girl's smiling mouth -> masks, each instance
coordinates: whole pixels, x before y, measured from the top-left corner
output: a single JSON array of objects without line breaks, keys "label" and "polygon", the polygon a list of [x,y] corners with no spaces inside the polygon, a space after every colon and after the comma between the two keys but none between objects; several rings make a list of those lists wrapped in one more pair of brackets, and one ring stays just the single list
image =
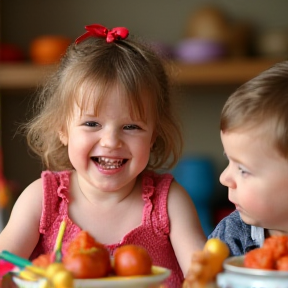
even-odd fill
[{"label": "girl's smiling mouth", "polygon": [[106,169],[115,169],[119,168],[129,160],[125,159],[113,158],[103,157],[91,157],[92,160],[98,164],[101,168]]}]

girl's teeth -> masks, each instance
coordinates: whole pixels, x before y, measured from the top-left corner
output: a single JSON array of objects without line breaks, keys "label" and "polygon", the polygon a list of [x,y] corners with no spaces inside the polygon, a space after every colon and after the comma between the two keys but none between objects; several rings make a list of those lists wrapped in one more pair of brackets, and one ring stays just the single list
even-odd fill
[{"label": "girl's teeth", "polygon": [[99,161],[98,162],[101,167],[107,169],[115,169],[121,167],[123,160],[118,159],[114,159],[114,160],[109,158],[99,157]]}]

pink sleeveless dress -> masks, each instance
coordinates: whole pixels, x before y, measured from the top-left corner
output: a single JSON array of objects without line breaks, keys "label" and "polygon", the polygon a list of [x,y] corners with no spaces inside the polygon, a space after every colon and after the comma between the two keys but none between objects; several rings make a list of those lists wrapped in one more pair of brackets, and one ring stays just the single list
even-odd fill
[{"label": "pink sleeveless dress", "polygon": [[[120,246],[128,244],[133,244],[143,246],[149,253],[153,261],[153,265],[165,267],[171,269],[171,275],[166,282],[169,287],[174,288],[181,287],[183,280],[183,274],[176,258],[169,236],[170,230],[169,219],[167,209],[167,199],[170,186],[173,176],[169,174],[157,174],[153,172],[142,172],[142,197],[145,204],[143,210],[142,221],[141,225],[137,227],[124,236],[120,242],[110,245],[105,245],[112,255],[115,249]],[[82,229],[70,220],[68,213],[69,195],[70,171],[54,172],[48,171],[44,171],[41,175],[43,182],[43,204],[39,230],[40,234],[40,239],[30,258],[32,260],[40,255],[52,252],[54,246],[61,221],[65,218],[67,223],[63,242],[63,250],[65,254],[65,248],[77,234]]]}]

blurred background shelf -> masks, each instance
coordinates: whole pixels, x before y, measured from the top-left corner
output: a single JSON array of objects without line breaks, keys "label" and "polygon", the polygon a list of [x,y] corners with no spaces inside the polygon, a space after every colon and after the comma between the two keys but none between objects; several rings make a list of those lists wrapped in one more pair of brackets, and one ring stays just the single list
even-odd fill
[{"label": "blurred background shelf", "polygon": [[15,64],[0,64],[0,89],[6,89],[4,90],[10,89],[14,90],[15,89],[27,89],[36,87],[41,84],[47,75],[55,70],[55,66],[45,65],[37,65],[29,63],[19,63]]},{"label": "blurred background shelf", "polygon": [[278,62],[282,59],[266,58],[237,58],[233,59],[222,60],[215,62],[210,62],[198,64],[174,63],[178,70],[178,74],[175,78],[176,83],[180,85],[239,85],[251,79],[263,71],[272,66]]},{"label": "blurred background shelf", "polygon": [[[84,26],[94,23],[100,23],[110,28],[120,26],[128,27],[132,35],[138,35],[144,40],[151,41],[167,55],[184,62],[170,61],[173,82],[178,85],[174,91],[173,104],[183,126],[184,143],[183,158],[190,156],[204,157],[211,161],[215,170],[214,191],[213,197],[209,198],[211,202],[210,210],[221,211],[228,206],[227,189],[219,184],[218,177],[227,165],[227,160],[223,155],[223,149],[219,134],[219,119],[222,108],[228,97],[242,84],[276,63],[288,58],[288,0],[231,1],[223,0],[214,1],[192,0],[172,1],[158,0],[134,1],[130,0],[120,1],[108,0],[104,2],[92,0],[81,1],[73,0],[51,1],[40,1],[30,0],[20,1],[0,0],[0,39],[2,43],[13,45],[22,52],[22,63],[12,64],[0,63],[0,97],[1,145],[3,153],[3,167],[6,178],[12,180],[17,184],[17,196],[26,186],[39,177],[43,168],[41,162],[34,158],[28,150],[25,138],[17,133],[19,124],[28,121],[34,112],[35,90],[56,67],[36,65],[32,64],[31,44],[36,39],[43,36],[58,35],[75,39],[84,32]],[[209,40],[215,44],[198,47],[199,41],[189,43],[195,44],[188,52],[195,51],[190,56],[195,61],[199,61],[199,57],[205,61],[216,59],[211,62],[188,64],[187,55],[181,48],[186,41],[195,39]],[[215,219],[215,224],[224,215],[220,213]],[[218,44],[224,49],[219,55]]]},{"label": "blurred background shelf", "polygon": [[[282,59],[266,58],[236,58],[234,59],[230,59],[218,61],[197,64],[193,64],[177,62],[172,62],[171,65],[174,82],[178,85],[193,85],[197,86],[202,85],[239,85],[252,78],[258,74],[281,60]],[[27,89],[36,87],[42,84],[44,79],[57,68],[52,65],[37,65],[28,63],[15,64],[0,64],[0,89]]]}]

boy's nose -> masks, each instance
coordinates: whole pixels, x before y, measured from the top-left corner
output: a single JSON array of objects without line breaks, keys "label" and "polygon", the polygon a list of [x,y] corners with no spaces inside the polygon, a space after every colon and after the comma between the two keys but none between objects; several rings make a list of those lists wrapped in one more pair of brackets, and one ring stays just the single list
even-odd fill
[{"label": "boy's nose", "polygon": [[231,188],[236,188],[236,183],[231,176],[229,172],[229,167],[230,166],[226,167],[224,171],[221,174],[219,178],[220,183],[225,186]]}]

